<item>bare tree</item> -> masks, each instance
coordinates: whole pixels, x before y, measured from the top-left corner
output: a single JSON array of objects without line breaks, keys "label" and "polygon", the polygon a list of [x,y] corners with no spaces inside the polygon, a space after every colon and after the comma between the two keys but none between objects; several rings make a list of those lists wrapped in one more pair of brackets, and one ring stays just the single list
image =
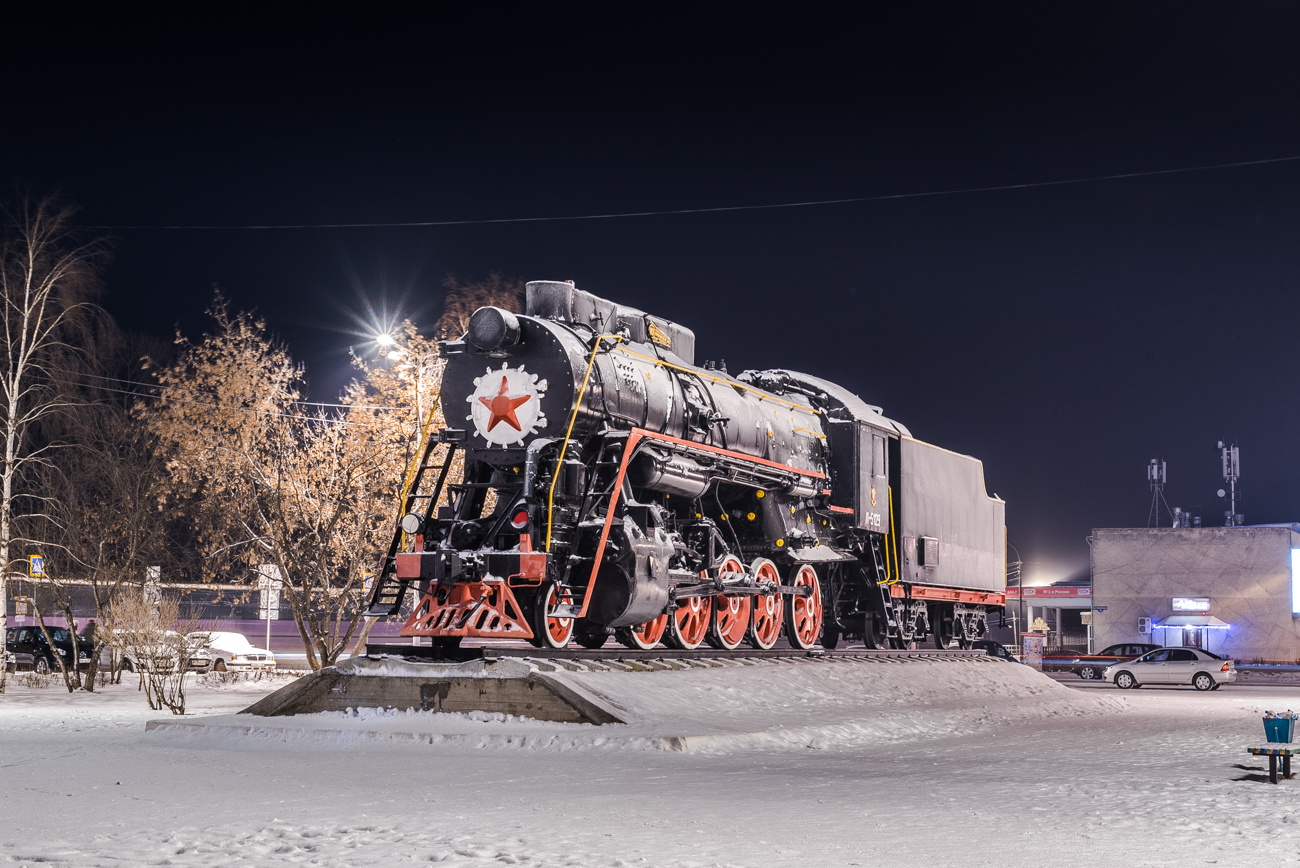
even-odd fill
[{"label": "bare tree", "polygon": [[525,299],[525,281],[492,271],[486,279],[472,282],[463,281],[450,274],[444,281],[445,295],[442,315],[435,326],[435,333],[440,339],[457,338],[466,333],[470,317],[478,309],[485,306],[494,306],[515,312],[522,312]]},{"label": "bare tree", "polygon": [[181,621],[178,601],[172,596],[164,596],[156,602],[146,601],[142,595],[127,593],[114,598],[109,608],[104,633],[115,652],[131,661],[141,680],[141,685],[150,708],[156,710],[166,708],[178,715],[185,714],[185,683],[189,672],[188,663],[193,650],[188,634],[198,627],[197,623]]},{"label": "bare tree", "polygon": [[[77,627],[66,588],[47,582],[33,593],[30,600],[37,622],[37,627],[43,635],[48,647],[54,652],[54,660],[62,676],[65,686],[70,693],[82,686],[81,671],[82,648],[77,633]],[[50,626],[46,623],[44,611],[48,602],[66,618],[71,648],[69,656],[65,656],[52,630],[57,632],[60,628]],[[93,684],[93,669],[89,676]]]},{"label": "bare tree", "polygon": [[[127,406],[106,401],[81,406],[64,427],[69,446],[61,453],[57,468],[45,468],[41,487],[49,498],[45,528],[47,577],[45,582],[54,604],[71,623],[74,595],[84,604],[88,596],[99,625],[104,624],[111,601],[128,589],[141,596],[149,567],[157,567],[171,574],[180,568],[175,552],[183,551],[183,540],[174,541],[170,533],[178,524],[176,512],[165,507],[170,482],[165,457],[154,447],[152,435],[130,416]],[[80,641],[95,662],[107,646],[107,635],[99,629],[84,632]],[[79,683],[74,674],[68,684],[93,692],[95,681],[92,676]]]},{"label": "bare tree", "polygon": [[[0,342],[5,355],[0,377],[0,437],[4,438],[0,480],[0,660],[4,655],[8,581],[18,575],[22,560],[17,549],[35,541],[18,533],[17,519],[43,513],[46,496],[24,484],[33,469],[48,465],[57,441],[35,437],[36,428],[75,401],[60,388],[85,348],[77,339],[85,334],[84,325],[97,284],[97,265],[104,248],[98,243],[80,241],[73,232],[70,209],[51,200],[23,199],[5,213],[7,225],[0,246],[0,293],[4,319]],[[0,692],[4,691],[6,672],[0,666]]]}]

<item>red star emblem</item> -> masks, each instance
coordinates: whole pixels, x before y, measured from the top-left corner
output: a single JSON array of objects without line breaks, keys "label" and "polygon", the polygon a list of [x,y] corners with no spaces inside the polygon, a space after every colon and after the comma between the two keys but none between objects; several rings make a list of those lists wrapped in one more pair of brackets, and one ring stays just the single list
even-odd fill
[{"label": "red star emblem", "polygon": [[478,399],[492,412],[487,429],[490,433],[499,422],[505,422],[518,431],[522,430],[515,413],[515,409],[528,401],[530,396],[526,395],[516,398],[512,398],[507,395],[507,379],[503,375],[499,393],[492,399],[482,397]]}]

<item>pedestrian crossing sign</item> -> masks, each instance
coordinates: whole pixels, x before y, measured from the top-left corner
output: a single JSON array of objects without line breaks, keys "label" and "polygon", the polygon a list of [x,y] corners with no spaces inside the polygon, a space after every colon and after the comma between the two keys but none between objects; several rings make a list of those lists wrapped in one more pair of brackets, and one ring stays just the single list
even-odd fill
[{"label": "pedestrian crossing sign", "polygon": [[29,577],[34,578],[44,578],[44,560],[43,556],[35,555],[29,556]]}]

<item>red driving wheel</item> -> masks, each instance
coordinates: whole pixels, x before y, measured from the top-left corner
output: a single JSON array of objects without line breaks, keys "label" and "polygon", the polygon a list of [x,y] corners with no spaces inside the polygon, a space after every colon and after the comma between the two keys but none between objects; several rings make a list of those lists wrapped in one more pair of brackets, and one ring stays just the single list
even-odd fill
[{"label": "red driving wheel", "polygon": [[[752,602],[752,613],[746,636],[751,646],[763,650],[772,648],[780,636],[784,611],[784,597],[780,592],[755,596]],[[750,571],[756,583],[760,585],[767,583],[780,585],[780,577],[777,567],[770,559],[758,558],[751,565]]]}]

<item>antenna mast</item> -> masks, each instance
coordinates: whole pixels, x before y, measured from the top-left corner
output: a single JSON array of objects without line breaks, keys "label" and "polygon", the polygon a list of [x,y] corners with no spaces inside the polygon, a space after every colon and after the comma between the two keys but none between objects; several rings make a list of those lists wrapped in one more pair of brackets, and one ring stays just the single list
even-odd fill
[{"label": "antenna mast", "polygon": [[1221,452],[1222,471],[1224,480],[1228,483],[1229,493],[1221,489],[1216,493],[1221,498],[1227,494],[1230,499],[1230,509],[1225,512],[1225,527],[1243,526],[1245,517],[1237,512],[1235,485],[1240,475],[1239,456],[1238,444],[1226,445],[1225,441],[1218,441],[1218,447]]},{"label": "antenna mast", "polygon": [[1147,527],[1161,526],[1160,507],[1162,503],[1165,511],[1169,513],[1172,526],[1177,526],[1177,521],[1164,496],[1163,489],[1166,483],[1166,461],[1154,458],[1148,463],[1147,470],[1148,480],[1152,495]]}]

